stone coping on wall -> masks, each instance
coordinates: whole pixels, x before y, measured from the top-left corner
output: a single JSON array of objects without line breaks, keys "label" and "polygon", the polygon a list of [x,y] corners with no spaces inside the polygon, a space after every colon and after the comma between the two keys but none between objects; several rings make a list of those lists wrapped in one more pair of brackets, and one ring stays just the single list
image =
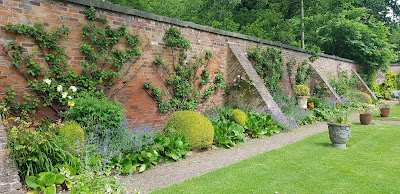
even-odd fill
[{"label": "stone coping on wall", "polygon": [[[120,6],[111,3],[98,1],[99,0],[61,0],[63,1],[77,4],[87,6],[91,6],[100,9],[107,10],[115,12],[134,16],[152,20],[155,21],[167,23],[179,26],[191,28],[216,34],[226,36],[247,40],[264,44],[278,47],[309,54],[306,50],[296,47],[263,39],[251,36],[233,32],[218,29],[197,24],[168,17],[154,14],[142,11]],[[354,60],[347,59],[321,53],[319,53],[319,56],[345,62],[356,63]]]},{"label": "stone coping on wall", "polygon": [[400,63],[395,63],[393,64],[389,64],[389,66],[400,66]]}]

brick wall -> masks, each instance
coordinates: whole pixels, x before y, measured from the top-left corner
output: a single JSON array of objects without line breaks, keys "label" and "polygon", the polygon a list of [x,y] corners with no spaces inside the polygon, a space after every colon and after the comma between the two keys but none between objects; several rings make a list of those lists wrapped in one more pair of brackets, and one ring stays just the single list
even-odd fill
[{"label": "brick wall", "polygon": [[[383,71],[378,71],[376,74],[376,76],[375,83],[378,84],[384,83],[386,78],[386,73],[382,72]],[[389,70],[397,74],[400,73],[400,64],[389,64]]]},{"label": "brick wall", "polygon": [[[177,27],[183,35],[191,40],[192,48],[189,54],[189,59],[197,53],[203,53],[207,50],[211,50],[216,57],[211,63],[211,75],[215,76],[218,71],[226,72],[226,67],[228,51],[228,43],[236,43],[245,53],[248,47],[260,42],[265,46],[271,46],[282,51],[286,63],[290,59],[296,59],[299,64],[310,56],[301,49],[252,37],[206,27],[169,18],[120,7],[106,3],[92,0],[88,1],[78,0],[59,1],[45,0],[30,1],[26,0],[0,0],[0,25],[4,25],[9,22],[33,25],[37,21],[41,22],[49,29],[56,25],[65,25],[70,28],[69,41],[61,41],[62,45],[67,47],[66,51],[69,55],[68,62],[73,68],[78,68],[83,55],[78,51],[79,47],[81,28],[81,24],[86,23],[83,12],[90,5],[97,7],[107,17],[114,27],[125,24],[131,32],[138,32],[143,38],[142,50],[147,43],[151,47],[144,51],[142,56],[136,65],[134,69],[145,63],[144,67],[132,81],[128,83],[126,87],[119,91],[117,97],[124,105],[127,110],[126,116],[131,122],[142,123],[153,123],[162,125],[168,115],[160,115],[157,111],[156,104],[143,89],[143,81],[161,83],[150,64],[154,57],[154,53],[161,53],[165,48],[161,37],[172,26]],[[4,53],[0,51],[0,92],[4,93],[6,87],[14,86],[21,93],[28,90],[25,81],[10,64]],[[322,55],[314,64],[324,77],[335,75],[340,70],[348,70],[357,68],[353,61],[326,55]],[[28,51],[32,50],[33,42],[23,37],[13,35],[0,31],[1,42],[7,43],[15,40],[26,47]],[[209,101],[203,104],[202,108],[211,104],[221,104],[224,100],[220,91]],[[289,86],[288,78],[284,78],[284,85]],[[42,61],[39,57],[38,62]],[[129,73],[133,74],[134,70]]]}]

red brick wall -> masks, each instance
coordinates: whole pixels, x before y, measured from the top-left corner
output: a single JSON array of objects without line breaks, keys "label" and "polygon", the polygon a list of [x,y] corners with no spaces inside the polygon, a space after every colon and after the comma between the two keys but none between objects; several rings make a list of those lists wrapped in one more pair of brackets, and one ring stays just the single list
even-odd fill
[{"label": "red brick wall", "polygon": [[[219,71],[226,72],[226,62],[228,50],[228,42],[238,44],[245,53],[247,47],[260,42],[267,46],[268,41],[246,36],[229,33],[224,34],[224,31],[203,27],[198,27],[198,25],[187,26],[188,22],[182,22],[186,25],[181,25],[173,21],[164,22],[147,19],[138,16],[103,10],[101,13],[105,15],[114,27],[125,24],[131,32],[138,32],[143,38],[143,43],[141,47],[143,49],[148,42],[151,46],[151,50],[145,50],[141,58],[135,66],[137,69],[143,62],[147,64],[131,82],[118,93],[117,97],[127,110],[126,116],[131,122],[140,123],[146,123],[163,124],[168,116],[158,114],[156,104],[143,89],[143,84],[145,81],[160,82],[150,64],[153,60],[154,56],[153,52],[159,53],[165,49],[162,39],[163,34],[172,26],[175,26],[181,31],[183,35],[191,40],[192,47],[189,54],[190,59],[196,54],[204,53],[207,50],[211,50],[216,58],[211,63],[210,70],[212,77]],[[32,1],[26,0],[0,0],[0,25],[4,25],[10,22],[32,25],[38,21],[42,23],[49,29],[57,25],[65,25],[69,27],[71,31],[68,37],[70,41],[62,41],[61,44],[67,47],[66,50],[69,56],[67,61],[73,68],[78,68],[83,56],[78,50],[80,41],[81,25],[86,22],[83,12],[87,6],[72,3],[65,1],[39,0]],[[13,86],[21,93],[27,90],[25,81],[10,64],[7,57],[3,52],[0,52],[0,92],[4,93],[6,87]],[[347,70],[357,67],[354,63],[348,60],[335,58],[330,56],[322,56],[314,63],[318,67],[324,76],[336,75],[337,71],[342,69]],[[282,50],[286,62],[293,57],[300,63],[309,56],[299,49],[276,43],[272,43],[274,47]],[[0,31],[0,39],[2,43],[7,43],[15,40],[20,44],[24,45],[28,50],[32,50],[33,42],[22,37],[13,35]],[[203,104],[200,109],[204,109],[206,105],[223,103],[222,92],[219,92],[211,98],[211,100]],[[85,1],[75,0],[75,2],[85,4],[100,4],[95,1]],[[107,4],[108,7],[114,8],[116,6]],[[167,50],[166,55],[170,54],[170,50]],[[130,71],[130,76],[135,71]],[[147,17],[146,14],[142,17]]]}]

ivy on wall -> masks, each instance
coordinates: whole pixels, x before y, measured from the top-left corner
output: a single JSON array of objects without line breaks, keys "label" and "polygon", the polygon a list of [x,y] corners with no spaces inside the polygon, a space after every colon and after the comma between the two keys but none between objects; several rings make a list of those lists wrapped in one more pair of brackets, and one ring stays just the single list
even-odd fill
[{"label": "ivy on wall", "polygon": [[[138,58],[142,54],[139,49],[140,41],[139,35],[134,35],[128,32],[127,28],[123,25],[118,28],[112,28],[105,17],[98,16],[95,9],[92,7],[84,11],[88,23],[82,27],[82,40],[79,51],[85,55],[85,60],[81,61],[81,67],[76,70],[72,69],[68,64],[67,59],[66,48],[60,45],[61,40],[68,41],[67,36],[70,32],[69,28],[65,26],[59,27],[54,27],[50,30],[46,30],[41,23],[37,22],[34,26],[30,26],[23,24],[8,24],[2,27],[5,32],[26,37],[34,41],[35,45],[36,51],[31,53],[17,42],[11,42],[7,45],[2,45],[2,50],[7,54],[11,64],[28,83],[28,87],[36,92],[37,99],[26,94],[23,102],[15,101],[15,92],[9,89],[2,103],[6,105],[7,112],[15,116],[19,116],[35,113],[34,109],[38,107],[39,101],[43,106],[52,108],[58,116],[62,116],[61,112],[69,106],[73,106],[72,99],[76,96],[78,92],[86,91],[98,96],[105,96],[113,87],[116,83],[120,82],[123,77],[126,77]],[[115,90],[110,96],[114,95],[131,80],[141,68],[137,69],[135,74],[131,76],[125,84]],[[34,60],[39,56],[43,56],[43,63],[35,62],[41,60]]]},{"label": "ivy on wall", "polygon": [[[158,76],[162,82],[162,86],[158,86],[150,82],[145,82],[144,87],[147,93],[157,102],[158,112],[163,113],[180,110],[196,110],[198,107],[201,101],[209,99],[214,92],[219,88],[225,87],[224,78],[223,73],[218,73],[213,82],[211,79],[208,68],[210,60],[214,58],[211,51],[206,51],[203,56],[195,56],[193,61],[189,61],[185,52],[190,49],[190,41],[182,36],[178,29],[172,27],[167,31],[163,37],[163,39],[171,49],[174,58],[171,64],[166,63],[161,56],[155,57],[153,64],[154,70],[158,72]],[[175,55],[175,50],[179,52]],[[162,76],[166,74],[166,79]],[[176,61],[175,56],[178,56]]]}]

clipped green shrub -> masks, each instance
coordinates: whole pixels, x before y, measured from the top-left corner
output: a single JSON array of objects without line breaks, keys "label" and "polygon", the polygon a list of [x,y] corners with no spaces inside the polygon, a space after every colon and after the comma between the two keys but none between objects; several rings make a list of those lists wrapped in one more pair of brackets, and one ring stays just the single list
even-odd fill
[{"label": "clipped green shrub", "polygon": [[165,135],[170,137],[176,135],[182,135],[187,139],[189,146],[192,150],[199,150],[205,148],[211,147],[213,142],[214,134],[214,128],[210,120],[202,115],[192,111],[177,111],[172,114],[166,124],[163,131]]},{"label": "clipped green shrub", "polygon": [[314,108],[317,108],[321,106],[321,102],[320,98],[316,97],[312,96],[314,97],[310,97],[308,100],[308,103],[313,103],[314,104]]},{"label": "clipped green shrub", "polygon": [[244,122],[248,121],[247,120],[246,112],[245,114],[242,110],[238,109],[235,109],[232,113],[232,117],[235,122],[241,126],[243,126]]},{"label": "clipped green shrub", "polygon": [[93,133],[100,132],[96,134],[105,135],[108,129],[114,130],[114,134],[120,133],[116,130],[123,129],[120,127],[124,117],[124,112],[126,112],[121,103],[119,103],[115,98],[115,101],[111,101],[106,98],[98,98],[93,96],[88,93],[83,93],[79,97],[74,99],[75,105],[66,111],[66,121],[75,121],[82,127],[83,127],[86,135],[89,136]]},{"label": "clipped green shrub", "polygon": [[366,93],[362,92],[356,92],[355,96],[361,103],[365,103],[372,104],[372,100],[371,96]]},{"label": "clipped green shrub", "polygon": [[294,94],[297,96],[306,96],[310,95],[310,90],[308,86],[304,85],[296,85],[294,89]]},{"label": "clipped green shrub", "polygon": [[73,151],[78,150],[78,149],[80,146],[81,148],[85,141],[84,134],[84,132],[80,125],[77,122],[73,121],[67,121],[63,123],[63,126],[58,129],[58,131],[59,135],[65,137],[67,146],[69,148]]}]

